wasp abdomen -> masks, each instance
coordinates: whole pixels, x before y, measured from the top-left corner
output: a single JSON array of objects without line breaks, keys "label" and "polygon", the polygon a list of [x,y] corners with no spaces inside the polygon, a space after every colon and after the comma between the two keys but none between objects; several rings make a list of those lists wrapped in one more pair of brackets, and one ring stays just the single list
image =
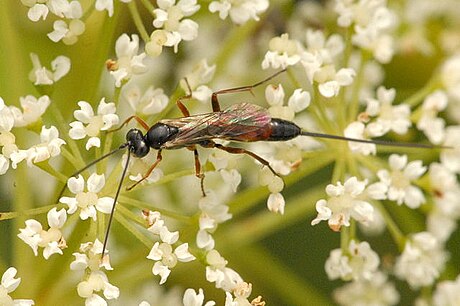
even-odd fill
[{"label": "wasp abdomen", "polygon": [[271,134],[267,140],[272,141],[283,141],[291,139],[296,137],[301,134],[301,130],[299,126],[292,122],[285,120],[276,118],[272,118],[270,123],[271,129]]}]

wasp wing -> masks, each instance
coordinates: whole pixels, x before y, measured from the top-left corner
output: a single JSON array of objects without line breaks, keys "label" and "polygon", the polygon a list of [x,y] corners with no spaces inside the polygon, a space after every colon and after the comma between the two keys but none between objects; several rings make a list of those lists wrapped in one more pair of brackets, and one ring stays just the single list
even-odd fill
[{"label": "wasp wing", "polygon": [[254,141],[266,139],[269,135],[271,129],[267,129],[271,119],[267,110],[259,106],[248,103],[239,103],[231,106],[223,111],[169,120],[163,120],[160,122],[170,125],[175,126],[179,128],[179,133],[172,140],[165,144],[168,147],[186,146],[192,144],[196,144],[202,141],[214,139],[218,138],[223,139],[241,141]]}]

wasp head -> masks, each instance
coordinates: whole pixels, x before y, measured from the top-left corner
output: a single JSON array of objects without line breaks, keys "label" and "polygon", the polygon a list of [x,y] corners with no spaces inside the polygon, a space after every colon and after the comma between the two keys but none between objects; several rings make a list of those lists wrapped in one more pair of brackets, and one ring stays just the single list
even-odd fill
[{"label": "wasp head", "polygon": [[128,144],[129,149],[134,155],[135,156],[140,158],[146,156],[148,153],[150,149],[148,145],[146,143],[144,139],[144,136],[140,130],[136,129],[130,129],[126,135],[126,139]]}]

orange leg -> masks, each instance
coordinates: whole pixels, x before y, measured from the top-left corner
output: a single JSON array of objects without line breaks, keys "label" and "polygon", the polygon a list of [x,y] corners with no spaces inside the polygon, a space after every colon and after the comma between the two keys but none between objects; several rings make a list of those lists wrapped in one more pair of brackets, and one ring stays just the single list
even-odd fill
[{"label": "orange leg", "polygon": [[129,117],[117,128],[107,131],[109,133],[114,132],[119,130],[129,123],[132,119],[135,119],[147,132],[150,128],[149,125],[143,120],[139,117],[135,115]]},{"label": "orange leg", "polygon": [[159,164],[162,159],[161,151],[163,150],[159,149],[157,154],[157,158],[156,160],[148,170],[141,180],[138,181],[132,185],[127,188],[127,190],[131,190],[143,181],[148,178],[157,165]]},{"label": "orange leg", "polygon": [[245,154],[250,156],[258,161],[263,165],[269,168],[270,171],[275,175],[279,177],[281,176],[277,173],[275,171],[270,165],[269,162],[258,155],[252,152],[242,148],[229,147],[209,141],[209,142],[202,146],[204,146],[210,148],[216,148],[227,152],[233,154]]},{"label": "orange leg", "polygon": [[195,169],[195,173],[196,177],[200,179],[200,183],[203,196],[204,198],[206,195],[206,194],[204,190],[204,180],[205,176],[204,173],[201,172],[201,164],[199,160],[199,154],[197,148],[196,150],[196,146],[189,146],[188,149],[193,151],[194,153]]},{"label": "orange leg", "polygon": [[218,101],[218,95],[223,94],[233,93],[240,92],[248,91],[252,93],[252,89],[265,83],[272,79],[283,72],[287,70],[286,69],[282,69],[284,70],[279,71],[265,79],[252,85],[237,87],[227,89],[223,89],[215,92],[212,95],[211,101],[212,103],[213,112],[217,112],[221,110],[220,105]]},{"label": "orange leg", "polygon": [[185,82],[186,82],[188,88],[189,94],[182,97],[177,100],[176,103],[178,107],[184,116],[185,117],[189,117],[190,115],[190,113],[184,104],[183,104],[182,100],[187,100],[192,98],[192,91],[187,79],[188,78],[185,78]]}]

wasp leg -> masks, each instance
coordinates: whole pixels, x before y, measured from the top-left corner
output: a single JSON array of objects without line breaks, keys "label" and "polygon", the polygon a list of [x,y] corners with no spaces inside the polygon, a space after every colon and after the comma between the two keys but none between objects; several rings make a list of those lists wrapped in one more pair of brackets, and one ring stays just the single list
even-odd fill
[{"label": "wasp leg", "polygon": [[212,103],[213,112],[218,112],[221,110],[220,105],[218,101],[218,95],[223,94],[233,93],[240,92],[248,91],[252,93],[252,89],[265,83],[272,79],[283,72],[287,69],[283,69],[270,76],[267,78],[252,85],[237,87],[227,89],[223,89],[212,93],[211,101]]},{"label": "wasp leg", "polygon": [[130,190],[137,186],[140,183],[149,177],[152,172],[155,168],[160,162],[162,160],[161,149],[159,149],[157,154],[157,158],[156,160],[152,165],[141,179],[132,185],[128,187],[127,186],[127,190]]},{"label": "wasp leg", "polygon": [[188,100],[192,98],[192,91],[188,81],[187,78],[184,78],[185,81],[189,92],[190,93],[178,99],[176,102],[177,107],[178,107],[184,116],[185,117],[189,117],[190,115],[190,113],[182,101],[183,100]]},{"label": "wasp leg", "polygon": [[117,128],[107,131],[109,133],[114,132],[119,130],[129,123],[132,119],[135,119],[147,132],[150,128],[149,125],[143,120],[139,117],[135,115],[129,117]]},{"label": "wasp leg", "polygon": [[200,184],[203,197],[207,196],[206,195],[204,188],[204,180],[205,176],[204,173],[201,172],[201,164],[199,160],[199,155],[198,151],[195,146],[191,146],[187,148],[190,150],[193,150],[194,154],[195,166],[195,172],[196,177],[200,179]]},{"label": "wasp leg", "polygon": [[208,148],[216,148],[227,152],[233,154],[245,154],[250,156],[258,161],[263,165],[269,168],[270,171],[275,175],[279,177],[281,176],[270,166],[269,162],[258,155],[252,152],[242,148],[239,148],[224,146],[220,144],[215,143],[211,141],[207,141],[206,143],[200,144]]}]

